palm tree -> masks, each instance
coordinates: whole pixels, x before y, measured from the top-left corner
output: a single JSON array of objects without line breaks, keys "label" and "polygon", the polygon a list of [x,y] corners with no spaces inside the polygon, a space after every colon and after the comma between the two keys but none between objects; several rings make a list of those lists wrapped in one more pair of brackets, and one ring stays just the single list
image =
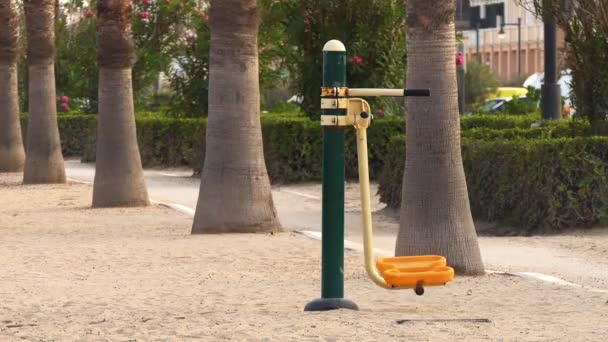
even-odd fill
[{"label": "palm tree", "polygon": [[132,85],[132,69],[135,58],[131,29],[132,7],[131,0],[98,0],[97,5],[97,53],[99,72],[98,100],[99,106],[96,154],[96,169],[93,196],[93,207],[138,206],[144,206],[150,204],[143,173],[136,135]]},{"label": "palm tree", "polygon": [[0,172],[19,172],[23,170],[25,155],[21,132],[21,127],[19,117],[18,92],[17,71],[18,41],[18,21],[19,15],[16,6],[16,0],[0,1]]},{"label": "palm tree", "polygon": [[272,198],[270,184],[264,159],[260,119],[260,104],[257,37],[259,22],[259,14],[255,0],[212,0],[210,4],[210,68],[208,122],[204,165],[202,170],[200,191],[192,231],[194,233],[249,232],[274,231],[281,230]]},{"label": "palm tree", "polygon": [[460,274],[473,275],[482,274],[484,270],[470,208],[460,146],[460,135],[455,64],[455,0],[432,1],[424,0],[407,0],[407,20],[408,52],[407,78],[408,88],[431,88],[431,98],[409,98],[406,128],[406,159],[403,186],[400,227],[396,247],[396,255],[440,254],[446,256],[449,263]]},{"label": "palm tree", "polygon": [[66,179],[57,120],[54,61],[55,57],[55,12],[56,0],[24,0],[25,18],[27,34],[27,51],[29,95],[29,119],[27,133],[26,158],[23,182],[27,184],[44,183],[64,183]]}]

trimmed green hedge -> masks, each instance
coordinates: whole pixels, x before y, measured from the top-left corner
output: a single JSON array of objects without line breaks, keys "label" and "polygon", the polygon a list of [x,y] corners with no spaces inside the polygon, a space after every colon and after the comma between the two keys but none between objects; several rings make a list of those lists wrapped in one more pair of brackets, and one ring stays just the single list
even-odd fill
[{"label": "trimmed green hedge", "polygon": [[[168,119],[148,116],[136,118],[138,145],[144,167],[163,166],[189,166],[196,170],[200,169],[204,148],[204,137],[206,126],[206,120],[178,118]],[[95,142],[96,134],[93,130],[89,135],[83,150],[82,160],[86,162],[93,162],[95,158]]]},{"label": "trimmed green hedge", "polygon": [[[262,125],[266,162],[269,174],[273,182],[287,182],[319,180],[321,176],[322,132],[318,123],[302,117],[271,115],[263,115]],[[138,143],[144,167],[161,166],[189,166],[196,172],[200,171],[204,157],[204,141],[206,126],[206,119],[184,119],[145,115],[136,117]],[[59,115],[58,120],[64,156],[68,157],[81,156],[84,162],[94,162],[95,155],[96,115]],[[404,133],[403,120],[398,118],[387,118],[374,122],[374,134],[369,137],[370,175],[375,178],[382,166],[382,157],[386,150],[390,137]],[[353,129],[347,129],[345,152],[347,177],[354,178],[357,174],[356,148]],[[25,135],[27,127],[27,117],[22,117],[22,127]]]},{"label": "trimmed green hedge", "polygon": [[[532,140],[501,140],[490,142],[463,138],[462,147],[463,159],[472,211],[475,218],[488,221],[501,222],[518,227],[517,234],[529,234],[559,231],[569,227],[588,227],[605,221],[608,210],[608,137],[582,137],[577,138],[542,139]],[[379,178],[379,191],[382,201],[395,208],[400,205],[405,151],[405,137],[401,136],[391,139],[385,161],[385,168]]]},{"label": "trimmed green hedge", "polygon": [[464,138],[476,139],[480,140],[521,139],[559,138],[570,138],[591,136],[595,135],[590,125],[587,121],[579,120],[561,120],[557,121],[544,121],[541,127],[537,128],[520,128],[520,127],[501,129],[496,129],[485,127],[477,127],[468,129],[462,131],[461,136]]},{"label": "trimmed green hedge", "polygon": [[[322,132],[318,123],[305,118],[299,118],[275,116],[263,116],[261,120],[266,164],[272,182],[286,182],[320,180],[321,176],[322,146]],[[204,157],[204,139],[207,120],[198,119],[136,118],[138,142],[144,166],[189,166],[197,173],[201,168]],[[389,119],[377,122],[374,137],[370,137],[370,173],[374,178],[382,167],[382,156],[391,137],[403,131],[402,121]],[[346,163],[346,176],[350,178],[356,177],[357,171],[356,148],[353,130],[347,130],[345,151]],[[93,133],[85,143],[83,161],[94,161],[95,145]]]},{"label": "trimmed green hedge", "polygon": [[491,129],[525,128],[530,128],[531,125],[540,119],[539,114],[519,115],[489,115],[474,115],[466,116],[461,118],[461,130],[464,131],[473,128],[478,128],[483,127]]},{"label": "trimmed green hedge", "polygon": [[[321,176],[322,130],[317,122],[291,114],[273,114],[262,115],[262,125],[266,162],[269,174],[273,182],[286,182],[319,180]],[[206,125],[206,119],[183,119],[148,114],[136,116],[138,142],[144,166],[187,166],[199,172],[204,156],[204,140]],[[95,160],[96,115],[73,115],[58,116],[64,155],[68,157],[81,156],[83,161],[91,162]],[[400,116],[376,119],[368,135],[370,168],[370,176],[375,179],[383,167],[384,159],[391,137],[405,133],[405,121]],[[485,116],[470,116],[462,119],[463,132],[476,129],[486,135],[497,134],[489,132],[486,127],[501,127],[505,129],[524,129],[512,127],[526,127],[537,119],[536,116],[507,116],[487,115]],[[345,152],[346,177],[356,179],[357,169],[355,135],[352,129],[347,129]],[[22,121],[24,130],[27,125],[25,116]]]},{"label": "trimmed green hedge", "polygon": [[[83,155],[87,140],[91,134],[95,134],[97,122],[95,115],[60,115],[58,118],[58,122],[61,138],[62,148],[64,156],[69,157],[81,156]],[[26,142],[27,126],[28,120],[27,116],[21,116],[21,125],[24,143]]]}]

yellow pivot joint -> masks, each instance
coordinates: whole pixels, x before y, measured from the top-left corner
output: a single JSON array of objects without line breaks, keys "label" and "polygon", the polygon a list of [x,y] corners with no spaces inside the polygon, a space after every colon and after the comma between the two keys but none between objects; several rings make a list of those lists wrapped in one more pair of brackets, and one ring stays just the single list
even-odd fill
[{"label": "yellow pivot joint", "polygon": [[[370,112],[371,110],[367,101],[359,98],[343,98],[339,99],[322,99],[322,106],[325,105],[329,106],[324,109],[347,109],[347,115],[321,115],[321,126],[342,126],[369,127],[371,124],[372,117]],[[362,113],[369,115],[365,118],[362,117]]]}]

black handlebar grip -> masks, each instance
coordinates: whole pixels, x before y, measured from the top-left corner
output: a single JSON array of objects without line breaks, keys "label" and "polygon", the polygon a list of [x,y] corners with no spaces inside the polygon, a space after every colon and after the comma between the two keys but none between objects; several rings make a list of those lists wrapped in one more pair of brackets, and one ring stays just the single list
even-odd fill
[{"label": "black handlebar grip", "polygon": [[420,97],[422,96],[426,97],[430,96],[430,89],[404,89],[404,96],[416,96]]}]

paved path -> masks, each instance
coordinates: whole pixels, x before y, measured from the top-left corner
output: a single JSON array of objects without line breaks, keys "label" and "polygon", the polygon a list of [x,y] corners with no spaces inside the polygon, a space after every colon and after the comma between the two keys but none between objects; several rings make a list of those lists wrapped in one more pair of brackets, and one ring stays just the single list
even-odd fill
[{"label": "paved path", "polygon": [[[503,271],[523,271],[538,272],[560,277],[571,282],[597,288],[608,289],[608,256],[603,260],[592,260],[575,256],[566,249],[548,247],[537,242],[531,243],[525,238],[508,238],[483,237],[479,239],[484,263],[490,268]],[[300,184],[296,185],[273,186],[273,196],[280,219],[284,227],[291,230],[318,232],[321,226],[321,203],[320,198],[321,188],[319,184]],[[151,199],[166,203],[175,203],[192,209],[196,207],[199,187],[199,179],[191,177],[191,171],[179,170],[145,170],[145,177]],[[346,239],[356,244],[362,242],[360,213],[358,209],[358,184],[347,184],[346,198],[345,229]],[[375,232],[375,247],[383,254],[393,254],[398,224],[394,219],[375,214],[374,218]],[[69,178],[92,183],[94,176],[94,165],[81,163],[77,161],[66,161],[66,171]],[[383,208],[377,197],[371,202],[374,209]],[[372,186],[372,194],[377,191]]]}]

